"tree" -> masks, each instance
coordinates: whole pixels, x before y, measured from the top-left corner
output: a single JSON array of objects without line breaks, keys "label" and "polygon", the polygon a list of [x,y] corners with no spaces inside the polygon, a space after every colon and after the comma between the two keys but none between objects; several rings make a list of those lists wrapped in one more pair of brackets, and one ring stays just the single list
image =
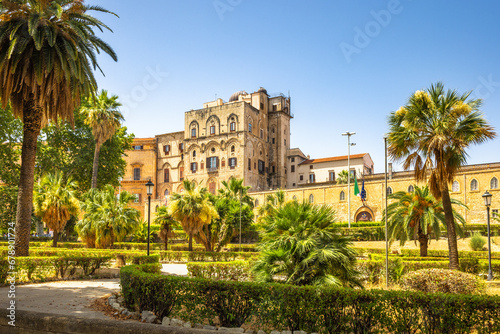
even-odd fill
[{"label": "tree", "polygon": [[211,247],[208,225],[213,219],[218,217],[217,211],[210,200],[206,188],[194,185],[195,183],[185,179],[183,182],[184,191],[182,194],[176,193],[172,195],[168,209],[173,218],[179,222],[184,230],[189,236],[189,251],[193,251],[192,244],[193,235],[198,234],[200,239],[204,241],[209,250]]},{"label": "tree", "polygon": [[99,160],[99,154],[102,144],[112,137],[120,127],[120,122],[125,120],[119,110],[121,103],[118,102],[118,96],[116,95],[108,96],[108,92],[106,90],[102,90],[96,100],[91,99],[90,98],[80,111],[86,116],[85,124],[91,127],[95,142],[95,147],[93,163],[92,184],[92,188],[97,188],[97,183]]},{"label": "tree", "polygon": [[3,0],[0,5],[0,91],[2,105],[4,109],[10,101],[14,115],[22,119],[24,125],[19,188],[16,218],[16,235],[15,240],[16,256],[29,256],[29,237],[33,200],[34,170],[38,135],[42,127],[51,120],[66,119],[72,124],[73,118],[73,111],[80,103],[81,97],[94,94],[97,85],[93,72],[98,66],[95,52],[103,51],[117,61],[116,55],[109,45],[96,36],[93,29],[110,29],[99,20],[88,14],[89,11],[112,13],[98,6],[85,6],[81,0],[55,0],[51,1],[33,0]]},{"label": "tree", "polygon": [[173,237],[174,235],[173,228],[178,226],[177,222],[171,215],[168,211],[168,209],[165,205],[160,207],[158,207],[155,218],[153,221],[153,223],[160,225],[160,231],[159,236],[164,242],[165,250],[168,250],[168,241],[169,237]]},{"label": "tree", "polygon": [[[71,177],[78,182],[80,197],[90,189],[93,170],[93,161],[95,146],[91,128],[85,124],[85,115],[75,108],[74,117],[74,127],[66,122],[60,122],[46,126],[42,131],[38,144],[36,166],[36,173],[41,174],[54,172],[56,168],[62,172],[65,178]],[[126,150],[130,149],[133,138],[133,135],[127,133],[127,127],[121,127],[114,135],[101,146],[99,161],[98,178],[101,188],[107,184],[111,184],[117,188],[119,184],[118,179],[124,175],[126,163],[123,157]]]},{"label": "tree", "polygon": [[258,222],[260,223],[268,216],[272,215],[277,209],[282,208],[285,204],[285,197],[286,195],[284,190],[280,189],[273,194],[268,194],[265,198],[265,202],[259,207],[258,212],[259,217]]},{"label": "tree", "polygon": [[335,221],[335,213],[331,207],[320,205],[314,205],[306,202],[300,203],[292,201],[279,208],[275,212],[264,219],[264,229],[259,247],[260,251],[260,256],[253,269],[257,281],[264,282],[270,282],[277,281],[297,285],[361,286],[355,268],[356,256],[357,254],[349,237],[342,236],[334,225]]},{"label": "tree", "polygon": [[485,119],[479,109],[481,105],[481,100],[469,99],[470,93],[460,94],[453,90],[445,91],[443,84],[439,82],[425,91],[416,91],[409,99],[406,105],[391,113],[389,119],[388,149],[390,157],[396,160],[404,160],[403,166],[406,170],[413,168],[416,181],[427,181],[434,198],[442,200],[448,234],[449,262],[450,269],[458,269],[459,263],[454,217],[449,191],[449,183],[453,181],[455,175],[466,162],[467,154],[466,150],[473,144],[478,144],[495,137],[495,132]]},{"label": "tree", "polygon": [[[397,200],[390,204],[387,209],[388,223],[388,233],[391,241],[396,240],[400,240],[402,247],[407,240],[418,240],[420,247],[420,256],[426,257],[428,246],[432,231],[437,241],[441,233],[441,224],[445,225],[445,220],[442,202],[435,199],[431,194],[428,185],[423,188],[415,186],[412,193],[401,191],[390,195],[389,199]],[[457,212],[453,209],[456,227],[461,235],[463,232],[458,222],[465,226],[465,219]],[[458,200],[451,199],[452,204],[458,205],[468,208]],[[385,210],[382,216],[385,223]]]},{"label": "tree", "polygon": [[114,187],[110,185],[106,185],[102,190],[96,189],[92,189],[85,195],[85,199],[82,204],[82,208],[85,212],[82,219],[77,223],[76,228],[77,232],[82,240],[87,243],[87,247],[107,248],[111,247],[115,241],[122,241],[129,235],[135,232],[139,226],[140,212],[136,209],[128,206],[136,197],[126,191],[122,191],[119,195],[115,195]]},{"label": "tree", "polygon": [[64,229],[71,216],[78,215],[80,205],[78,200],[75,195],[75,191],[77,184],[71,179],[64,181],[61,173],[43,175],[35,189],[34,198],[34,214],[42,219],[42,222],[46,223],[49,228],[53,230],[53,247],[57,247],[59,235]]},{"label": "tree", "polygon": [[[337,175],[336,182],[338,184],[347,184],[348,182],[348,172],[347,170],[343,170]],[[351,176],[351,182],[354,182],[354,177],[352,173]]]}]

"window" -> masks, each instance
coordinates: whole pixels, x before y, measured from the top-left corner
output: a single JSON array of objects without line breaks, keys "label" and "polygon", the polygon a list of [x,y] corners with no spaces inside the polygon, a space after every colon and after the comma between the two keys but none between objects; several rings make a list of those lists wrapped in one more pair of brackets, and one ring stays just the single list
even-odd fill
[{"label": "window", "polygon": [[167,183],[169,182],[169,169],[164,169],[164,182]]},{"label": "window", "polygon": [[412,185],[411,184],[408,188],[408,192],[411,193],[415,192],[414,191],[414,186]]},{"label": "window", "polygon": [[209,192],[214,195],[216,194],[216,183],[214,182],[210,182],[209,185]]},{"label": "window", "polygon": [[248,162],[248,169],[250,172],[251,168],[251,160],[249,157]]},{"label": "window", "polygon": [[180,154],[181,153],[182,153],[184,149],[184,143],[180,143],[178,147],[179,147]]},{"label": "window", "polygon": [[309,203],[314,203],[314,198],[313,194],[310,194],[309,199]]},{"label": "window", "polygon": [[263,110],[264,108],[264,104],[262,103],[260,103],[260,109]]},{"label": "window", "polygon": [[286,139],[284,139],[284,144],[286,147]]},{"label": "window", "polygon": [[215,126],[213,125],[211,126],[210,127],[210,135],[215,135]]},{"label": "window", "polygon": [[454,181],[452,184],[452,192],[459,192],[460,188],[459,186],[459,182],[458,181]]},{"label": "window", "polygon": [[192,128],[191,131],[191,137],[194,138],[196,137],[196,128]]},{"label": "window", "polygon": [[475,179],[473,179],[470,184],[470,190],[473,191],[477,191],[478,189],[478,181]]},{"label": "window", "polygon": [[235,169],[235,168],[237,164],[237,158],[230,158],[229,161],[229,166],[231,169]]},{"label": "window", "polygon": [[196,156],[196,151],[193,151],[193,155],[192,155],[194,159]]},{"label": "window", "polygon": [[340,192],[339,200],[341,201],[345,201],[345,192],[343,191]]},{"label": "window", "polygon": [[164,145],[163,148],[165,155],[169,155],[170,151],[170,145]]},{"label": "window", "polygon": [[211,153],[215,153],[215,149],[213,146],[211,149]]},{"label": "window", "polygon": [[221,167],[225,167],[225,161],[224,158],[221,162]]},{"label": "window", "polygon": [[292,165],[291,167],[291,171],[292,173],[295,172],[295,165]]},{"label": "window", "polygon": [[166,189],[164,193],[164,196],[167,197],[168,197],[170,193],[168,189]]},{"label": "window", "polygon": [[134,176],[134,180],[140,180],[141,178],[141,169],[139,168],[134,168],[133,172]]},{"label": "window", "polygon": [[387,196],[394,194],[393,193],[393,191],[391,187],[388,187],[387,190]]},{"label": "window", "polygon": [[277,104],[273,104],[273,108],[272,106],[273,111],[277,111],[278,105]]},{"label": "window", "polygon": [[310,165],[310,169],[313,169],[313,165]]},{"label": "window", "polygon": [[333,181],[331,182],[335,181],[335,172],[333,171],[329,171],[329,181]]},{"label": "window", "polygon": [[300,175],[299,178],[300,181],[303,181],[303,175]]},{"label": "window", "polygon": [[252,168],[257,169],[257,166],[255,160],[254,163],[254,167]]},{"label": "window", "polygon": [[275,144],[275,138],[272,138],[272,144]]},{"label": "window", "polygon": [[310,174],[309,177],[309,181],[310,183],[314,183],[315,181],[315,174]]},{"label": "window", "polygon": [[203,170],[204,168],[204,163],[202,160],[200,163],[200,169]]},{"label": "window", "polygon": [[291,162],[295,162],[295,158],[293,156],[291,159]]},{"label": "window", "polygon": [[259,206],[259,202],[257,198],[255,201],[255,205],[253,206],[258,207]]},{"label": "window", "polygon": [[218,165],[218,158],[216,157],[209,157],[211,158],[207,158],[207,163],[206,161],[207,169],[212,170],[213,170],[217,169]]},{"label": "window", "polygon": [[198,163],[195,162],[191,163],[191,169],[192,173],[195,173],[197,169],[197,164]]},{"label": "window", "polygon": [[140,201],[140,194],[134,194],[135,198],[134,199],[134,203],[139,203]]},{"label": "window", "polygon": [[272,166],[272,172],[274,175],[275,171],[275,166]]},{"label": "window", "polygon": [[180,167],[179,170],[179,176],[181,182],[184,178],[184,167]]},{"label": "window", "polygon": [[293,201],[297,201],[297,197],[295,194],[292,199]]},{"label": "window", "polygon": [[234,153],[235,151],[235,146],[233,146],[235,145],[231,146],[231,153]]},{"label": "window", "polygon": [[296,183],[294,183],[291,185],[295,187],[296,185]]},{"label": "window", "polygon": [[264,136],[264,132],[263,129],[260,129],[260,137],[262,140]]},{"label": "window", "polygon": [[143,145],[136,145],[135,147],[134,145],[134,150],[142,150],[143,149]]},{"label": "window", "polygon": [[499,216],[499,210],[497,209],[492,209],[492,218],[498,218]]},{"label": "window", "polygon": [[498,179],[495,177],[493,177],[490,182],[490,189],[498,189]]},{"label": "window", "polygon": [[236,124],[235,122],[231,122],[230,125],[230,131],[232,132],[236,131]]},{"label": "window", "polygon": [[252,123],[249,123],[248,126],[248,130],[251,134],[252,130]]},{"label": "window", "polygon": [[265,165],[264,161],[260,160],[258,160],[258,170],[259,174],[264,174],[265,169]]},{"label": "window", "polygon": [[275,128],[272,128],[272,133],[275,133]]}]

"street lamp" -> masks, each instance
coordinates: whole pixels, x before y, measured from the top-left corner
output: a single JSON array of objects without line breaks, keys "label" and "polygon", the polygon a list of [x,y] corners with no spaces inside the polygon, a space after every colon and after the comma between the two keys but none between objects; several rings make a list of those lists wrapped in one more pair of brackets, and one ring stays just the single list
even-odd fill
[{"label": "street lamp", "polygon": [[341,134],[343,135],[341,136],[347,136],[348,138],[348,226],[350,229],[351,225],[351,212],[350,193],[350,178],[351,174],[350,169],[350,147],[356,145],[355,143],[350,144],[350,138],[351,136],[357,134],[354,132],[346,132]]},{"label": "street lamp", "polygon": [[388,234],[388,220],[387,222],[388,215],[387,210],[388,206],[387,189],[387,175],[388,177],[387,170],[387,135],[385,135],[384,138],[384,142],[385,164],[385,251],[386,259],[385,263],[386,279],[386,289],[388,286]]},{"label": "street lamp", "polygon": [[147,242],[147,256],[151,255],[150,254],[150,212],[151,200],[151,196],[153,192],[154,184],[153,184],[150,179],[146,184],[146,188],[148,197],[148,223]]},{"label": "street lamp", "polygon": [[490,208],[491,204],[492,196],[487,190],[482,196],[487,210],[487,223],[488,243],[488,257],[489,265],[487,281],[491,281],[493,277],[492,275],[491,258],[491,249],[490,228]]}]

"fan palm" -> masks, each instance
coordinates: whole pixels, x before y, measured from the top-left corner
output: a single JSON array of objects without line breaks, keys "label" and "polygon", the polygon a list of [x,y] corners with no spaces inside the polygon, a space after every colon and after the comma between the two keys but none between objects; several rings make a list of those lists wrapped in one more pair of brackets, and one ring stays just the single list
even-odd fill
[{"label": "fan palm", "polygon": [[449,262],[450,269],[458,269],[459,263],[454,217],[449,191],[449,184],[460,169],[466,162],[467,154],[466,149],[473,144],[478,144],[495,137],[495,132],[485,119],[479,109],[482,100],[469,99],[470,93],[460,94],[451,90],[445,91],[443,83],[437,83],[425,91],[417,91],[409,99],[408,103],[396,111],[391,113],[388,121],[390,129],[388,136],[389,154],[394,159],[404,159],[403,165],[406,170],[413,168],[416,181],[427,181],[431,192],[437,200],[442,199],[444,213],[448,234]]},{"label": "fan palm", "polygon": [[53,240],[53,247],[57,247],[59,234],[63,231],[66,224],[71,217],[78,215],[79,209],[79,202],[76,196],[77,183],[70,178],[64,183],[62,173],[55,173],[43,176],[35,188],[34,197],[34,214],[42,219],[42,222],[46,223],[48,227],[54,231]]},{"label": "fan palm", "polygon": [[124,119],[119,110],[121,103],[118,102],[118,96],[115,95],[109,96],[107,90],[102,90],[95,101],[93,98],[89,98],[85,106],[81,107],[81,111],[85,116],[85,124],[91,127],[96,146],[95,147],[93,164],[92,183],[91,188],[97,188],[97,180],[99,160],[99,155],[102,144],[112,137],[120,126],[120,122]]},{"label": "fan palm", "polygon": [[280,189],[273,194],[266,195],[264,203],[258,208],[258,212],[259,218],[258,217],[259,224],[267,217],[273,214],[277,209],[282,208],[285,204],[285,200],[286,194],[284,190]]},{"label": "fan palm", "polygon": [[85,213],[82,220],[77,223],[76,230],[83,241],[87,242],[87,246],[92,247],[92,242],[99,248],[107,248],[112,246],[115,240],[120,242],[137,229],[139,225],[140,214],[138,210],[128,206],[136,197],[126,191],[122,191],[117,198],[114,189],[112,185],[106,185],[102,190],[92,189],[85,195],[85,200],[81,206]]},{"label": "fan palm", "polygon": [[[407,240],[418,240],[420,248],[420,256],[424,257],[427,256],[428,245],[432,231],[437,241],[441,233],[441,224],[445,225],[445,220],[442,202],[435,199],[431,194],[428,185],[423,188],[415,186],[412,193],[402,191],[391,194],[388,198],[396,200],[387,207],[388,225],[388,231],[391,241],[399,239],[402,247]],[[456,228],[460,234],[464,233],[458,222],[465,225],[465,219],[457,212],[453,209]],[[452,204],[468,208],[458,200],[451,199]],[[385,214],[383,214],[384,220],[385,222]]]},{"label": "fan palm", "polygon": [[169,237],[173,237],[174,235],[173,228],[178,225],[177,221],[169,214],[167,206],[160,206],[157,211],[155,218],[153,221],[153,223],[160,225],[160,231],[159,236],[164,242],[165,250],[168,250],[168,241]]},{"label": "fan palm", "polygon": [[346,286],[361,286],[357,278],[358,274],[355,269],[356,253],[350,238],[339,234],[338,228],[334,226],[335,220],[335,212],[328,206],[299,203],[292,201],[279,208],[275,212],[264,219],[264,230],[261,235],[260,256],[253,269],[257,280],[263,282],[278,281],[296,285],[323,285]]},{"label": "fan palm", "polygon": [[[348,182],[348,176],[349,178],[348,172],[347,170],[343,170],[337,175],[336,182],[338,184],[347,184]],[[352,173],[351,176],[351,182],[354,182],[354,177]]]},{"label": "fan palm", "polygon": [[210,239],[208,225],[213,218],[217,218],[218,216],[217,212],[210,200],[206,189],[195,185],[195,183],[188,180],[183,181],[184,192],[181,194],[176,193],[171,196],[170,203],[168,207],[168,210],[172,217],[180,223],[183,229],[189,235],[189,251],[192,251],[192,240],[194,234],[198,234],[201,239],[206,242],[210,249]]},{"label": "fan palm", "polygon": [[31,222],[35,161],[37,141],[41,128],[50,120],[64,119],[72,123],[74,109],[80,104],[81,98],[95,93],[97,84],[92,71],[98,68],[96,54],[102,50],[116,60],[116,55],[109,45],[96,36],[93,29],[109,29],[104,23],[88,14],[89,11],[112,13],[100,7],[84,5],[82,0],[1,0],[0,5],[0,98],[4,108],[10,100],[14,115],[24,122],[20,177],[16,218],[16,235],[15,244],[17,256],[29,256],[29,235]]}]

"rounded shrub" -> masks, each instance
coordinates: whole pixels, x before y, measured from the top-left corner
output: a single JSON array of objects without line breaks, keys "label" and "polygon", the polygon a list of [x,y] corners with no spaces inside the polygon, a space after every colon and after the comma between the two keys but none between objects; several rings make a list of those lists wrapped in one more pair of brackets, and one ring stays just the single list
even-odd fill
[{"label": "rounded shrub", "polygon": [[483,250],[484,245],[485,247],[486,242],[485,238],[479,233],[476,232],[471,238],[469,244],[472,250],[475,251],[479,251]]},{"label": "rounded shrub", "polygon": [[484,294],[487,285],[478,277],[474,275],[454,270],[444,269],[421,269],[403,276],[401,280],[401,285],[403,289],[409,290],[413,290],[432,293],[439,292],[445,293],[468,294]]}]

